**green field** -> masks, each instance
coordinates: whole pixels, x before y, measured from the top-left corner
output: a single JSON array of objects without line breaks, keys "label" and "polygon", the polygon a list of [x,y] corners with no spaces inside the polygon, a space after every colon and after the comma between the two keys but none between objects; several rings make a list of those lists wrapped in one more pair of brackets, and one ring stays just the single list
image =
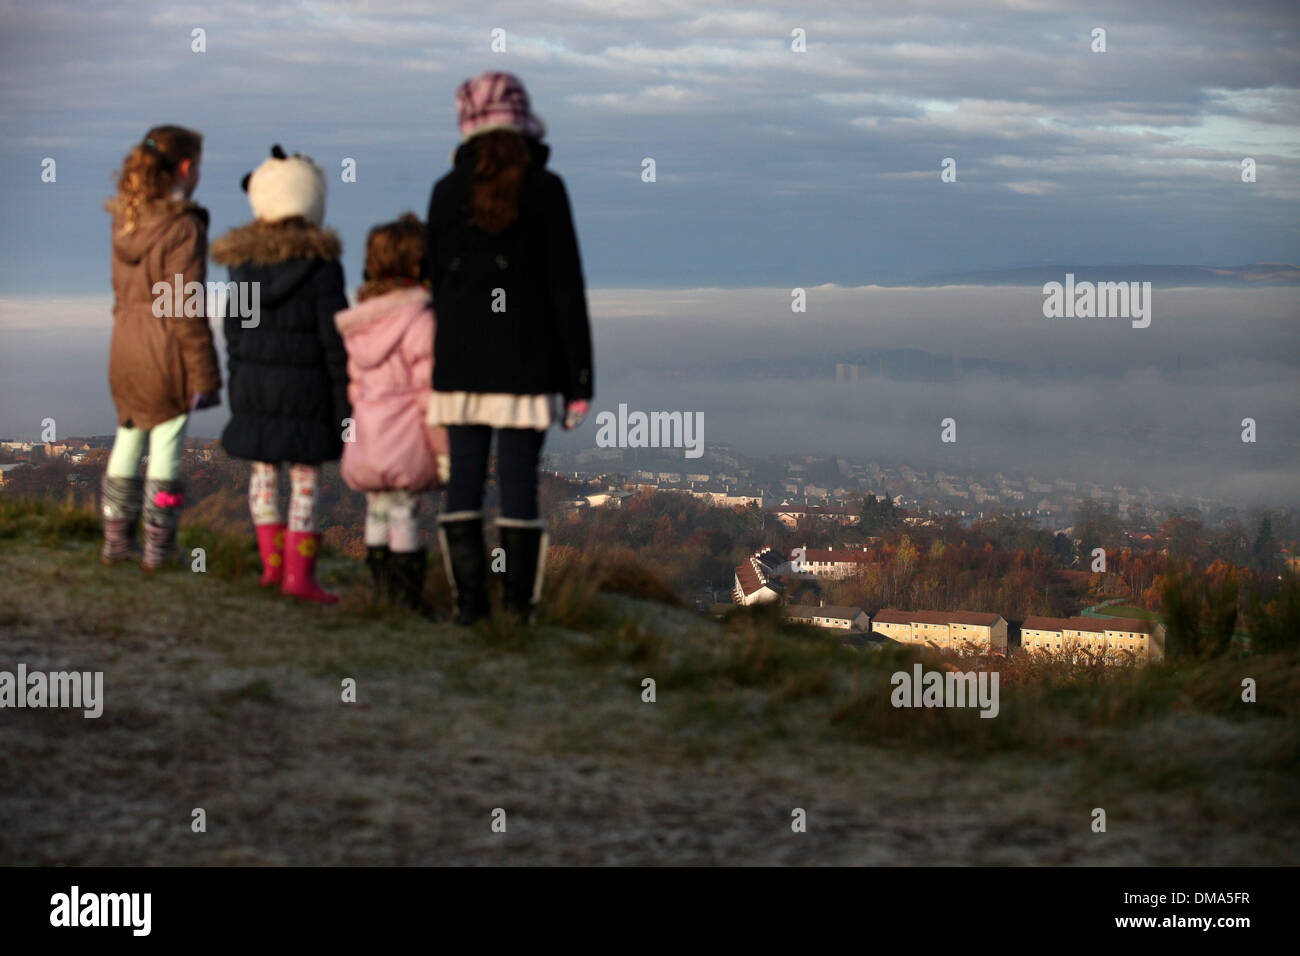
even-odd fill
[{"label": "green field", "polygon": [[1124,605],[1111,605],[1100,609],[1096,615],[1100,617],[1109,617],[1132,618],[1146,620],[1153,620],[1159,618],[1156,613],[1139,607]]}]

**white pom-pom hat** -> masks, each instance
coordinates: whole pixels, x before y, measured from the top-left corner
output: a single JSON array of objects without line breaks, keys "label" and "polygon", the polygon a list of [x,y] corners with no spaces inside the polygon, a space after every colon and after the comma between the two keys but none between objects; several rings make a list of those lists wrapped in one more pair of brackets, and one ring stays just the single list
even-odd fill
[{"label": "white pom-pom hat", "polygon": [[265,160],[252,172],[245,176],[242,183],[254,215],[258,220],[273,222],[296,216],[303,217],[318,227],[323,221],[325,209],[326,187],[324,172],[311,158],[300,154],[286,155],[280,145],[272,146],[271,157]]}]

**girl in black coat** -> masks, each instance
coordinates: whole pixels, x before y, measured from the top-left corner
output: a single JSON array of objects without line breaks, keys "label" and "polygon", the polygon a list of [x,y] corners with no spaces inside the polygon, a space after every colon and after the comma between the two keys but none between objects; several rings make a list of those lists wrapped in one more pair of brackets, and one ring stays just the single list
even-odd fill
[{"label": "girl in black coat", "polygon": [[592,350],[581,263],[567,195],[562,180],[545,168],[550,149],[540,141],[545,129],[531,111],[523,85],[510,74],[492,72],[464,82],[457,93],[461,143],[453,158],[453,169],[435,184],[429,208],[426,271],[438,320],[429,425],[448,427],[451,468],[445,511],[439,520],[440,537],[458,605],[457,622],[468,625],[487,613],[482,505],[492,433],[496,430],[501,512],[497,522],[505,555],[504,597],[507,609],[529,620],[540,593],[547,542],[537,503],[538,463],[546,429],[559,418],[568,429],[581,423],[593,392]]},{"label": "girl in black coat", "polygon": [[[324,173],[307,156],[286,156],[277,144],[269,158],[243,180],[256,221],[231,231],[212,245],[213,261],[229,266],[231,283],[237,283],[240,302],[229,301],[224,324],[229,363],[229,397],[232,416],[221,437],[229,455],[252,460],[249,499],[263,565],[262,586],[280,585],[287,595],[332,604],[338,597],[319,588],[314,577],[320,538],[315,522],[320,463],[340,459],[346,419],[350,419],[345,348],[334,323],[335,313],[347,308],[339,240],[333,232],[321,228],[325,196]],[[290,462],[291,492],[287,526],[279,510],[278,466]]]}]

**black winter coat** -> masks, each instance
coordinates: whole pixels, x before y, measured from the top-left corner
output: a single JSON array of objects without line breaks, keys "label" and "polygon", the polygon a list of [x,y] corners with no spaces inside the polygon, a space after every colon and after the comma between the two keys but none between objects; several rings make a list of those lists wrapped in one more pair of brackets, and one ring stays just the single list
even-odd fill
[{"label": "black winter coat", "polygon": [[231,282],[260,283],[260,311],[257,325],[246,328],[233,306],[225,309],[224,328],[228,358],[228,399],[232,416],[222,435],[222,445],[229,455],[258,462],[316,464],[341,458],[343,420],[352,416],[347,397],[346,350],[333,321],[336,313],[347,308],[339,240],[333,232],[312,227],[304,221],[272,224],[257,221],[232,231],[213,244],[213,260],[229,266]]},{"label": "black winter coat", "polygon": [[[592,398],[594,383],[591,341],[581,262],[567,194],[562,179],[545,168],[550,147],[529,139],[532,158],[521,188],[518,220],[496,236],[468,223],[468,204],[476,158],[476,142],[472,139],[458,147],[451,171],[435,184],[429,207],[425,275],[430,282],[437,321],[433,381],[434,390],[503,393],[524,395],[558,393],[572,400]],[[505,311],[492,311],[497,289],[504,290]]]}]

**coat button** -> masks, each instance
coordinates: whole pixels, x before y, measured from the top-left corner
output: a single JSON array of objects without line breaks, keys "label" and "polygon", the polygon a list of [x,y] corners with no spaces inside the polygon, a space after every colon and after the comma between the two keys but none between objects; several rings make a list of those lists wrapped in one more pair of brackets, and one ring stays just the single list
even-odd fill
[{"label": "coat button", "polygon": [[460,257],[453,257],[449,263],[449,269],[454,271],[459,268],[460,262]]},{"label": "coat button", "polygon": [[496,262],[500,270],[504,270],[507,268],[508,264],[506,259],[502,256],[498,255],[496,258]]}]

